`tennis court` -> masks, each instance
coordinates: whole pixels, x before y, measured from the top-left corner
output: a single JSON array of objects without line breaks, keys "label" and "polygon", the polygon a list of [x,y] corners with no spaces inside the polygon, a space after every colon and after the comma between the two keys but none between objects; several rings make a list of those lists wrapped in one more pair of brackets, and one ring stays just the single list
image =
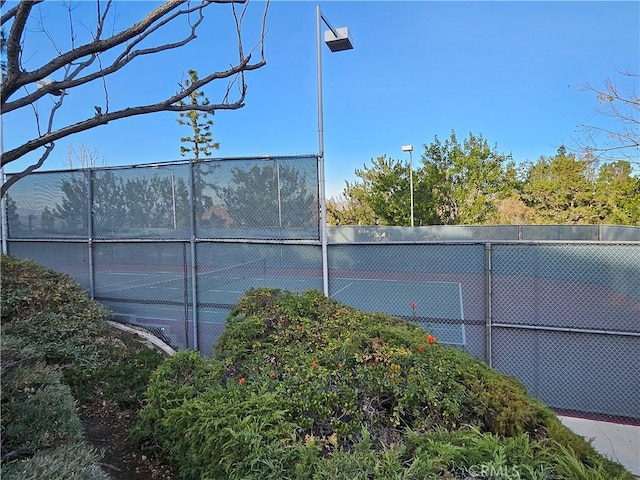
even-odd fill
[{"label": "tennis court", "polygon": [[[464,310],[462,296],[462,285],[458,282],[432,281],[405,281],[393,279],[373,279],[332,277],[330,283],[330,296],[340,302],[364,311],[386,313],[413,321],[434,335],[443,343],[465,345]],[[212,328],[222,331],[229,311],[249,288],[275,288],[297,292],[313,289],[322,290],[322,277],[306,275],[283,275],[270,273],[263,258],[232,265],[201,267],[197,273],[198,288],[199,322],[205,330]],[[147,318],[164,319],[189,317],[184,307],[191,297],[190,272],[165,270],[146,272],[131,271],[131,265],[119,267],[113,265],[96,275],[96,289],[101,299],[108,303],[110,298],[119,301],[117,311],[127,316],[123,305],[135,303],[137,314]]]}]

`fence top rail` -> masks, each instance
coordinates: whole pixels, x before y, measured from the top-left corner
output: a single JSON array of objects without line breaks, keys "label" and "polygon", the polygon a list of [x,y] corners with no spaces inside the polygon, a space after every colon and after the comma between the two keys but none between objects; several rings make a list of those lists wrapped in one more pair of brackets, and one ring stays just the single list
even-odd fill
[{"label": "fence top rail", "polygon": [[328,227],[329,242],[334,244],[345,243],[453,243],[491,243],[572,242],[605,243],[640,243],[640,227],[611,225],[476,225],[472,226],[460,225],[434,225],[415,227],[381,226],[342,226]]},{"label": "fence top rail", "polygon": [[[619,245],[640,246],[640,241],[614,241],[592,240],[587,241],[575,240],[442,240],[440,241],[399,241],[377,242],[368,241],[350,242],[333,242],[329,241],[329,245],[338,246],[342,245],[353,246],[392,245],[423,245],[427,246],[444,245],[452,246],[457,245],[479,245],[484,246],[503,245]],[[125,238],[65,238],[61,237],[23,238],[11,238],[7,241],[14,242],[36,243],[40,242],[63,243],[106,243],[188,243],[191,239],[187,237],[173,238],[139,238],[135,237]],[[239,243],[262,244],[295,245],[321,245],[321,240],[286,239],[236,238],[207,238],[194,238],[195,243],[223,243],[230,244]]]},{"label": "fence top rail", "polygon": [[491,245],[579,245],[583,244],[588,245],[631,245],[636,246],[640,245],[640,241],[614,241],[592,240],[492,240],[453,240],[438,240],[430,241],[426,240],[406,241],[395,241],[377,242],[369,241],[341,242],[329,242],[330,245],[484,245],[482,246]]},{"label": "fence top rail", "polygon": [[[318,153],[310,153],[306,154],[286,155],[262,155],[248,156],[226,157],[210,157],[198,159],[197,161],[186,159],[181,159],[165,161],[144,163],[131,165],[105,166],[96,166],[81,168],[58,169],[32,172],[28,175],[39,175],[94,171],[121,170],[146,168],[179,166],[188,165],[192,163],[223,162],[230,161],[263,161],[304,159],[317,157]],[[22,172],[4,172],[7,177],[21,173]]]}]

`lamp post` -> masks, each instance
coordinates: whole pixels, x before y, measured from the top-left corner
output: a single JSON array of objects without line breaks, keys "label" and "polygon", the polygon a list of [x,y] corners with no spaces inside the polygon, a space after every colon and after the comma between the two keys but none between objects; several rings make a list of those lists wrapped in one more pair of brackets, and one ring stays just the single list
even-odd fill
[{"label": "lamp post", "polygon": [[405,145],[401,147],[403,152],[409,151],[410,160],[409,166],[410,180],[410,208],[411,226],[414,227],[414,191],[413,187],[412,162],[412,157],[413,145]]},{"label": "lamp post", "polygon": [[[1,244],[1,251],[4,256],[8,253],[8,221],[6,207],[7,209],[5,198],[6,194],[0,198],[0,200]],[[0,156],[3,151],[3,121],[0,115]],[[4,168],[0,166],[0,184],[4,185],[5,181]]]},{"label": "lamp post", "polygon": [[[8,253],[8,247],[7,243],[8,235],[8,222],[5,199],[6,195],[2,195],[0,199],[1,245],[1,251],[4,256]],[[4,140],[3,119],[2,114],[0,111],[0,157],[4,152]],[[3,187],[5,182],[4,168],[0,166],[0,183]],[[4,72],[3,68],[0,72],[0,84],[2,81],[4,76]],[[4,41],[4,34],[3,39]]]},{"label": "lamp post", "polygon": [[317,58],[317,86],[318,108],[319,160],[318,164],[319,176],[320,216],[321,228],[322,261],[323,275],[323,289],[325,296],[329,297],[328,273],[327,228],[324,156],[323,100],[322,89],[322,55],[321,48],[322,44],[321,33],[321,25],[323,21],[329,29],[324,35],[324,41],[332,52],[337,52],[354,48],[347,27],[333,28],[323,14],[319,5],[317,5],[316,12]]}]

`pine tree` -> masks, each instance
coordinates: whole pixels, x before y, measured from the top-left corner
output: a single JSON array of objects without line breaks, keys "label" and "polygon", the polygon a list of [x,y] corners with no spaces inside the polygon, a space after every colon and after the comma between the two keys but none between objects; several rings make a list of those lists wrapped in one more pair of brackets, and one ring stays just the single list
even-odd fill
[{"label": "pine tree", "polygon": [[[209,113],[196,110],[191,110],[184,112],[179,112],[178,124],[189,126],[193,129],[193,136],[181,137],[180,141],[187,144],[189,146],[181,145],[180,150],[182,157],[191,152],[194,159],[198,160],[201,154],[209,157],[211,149],[219,149],[219,143],[213,141],[211,129],[213,121],[208,117]],[[204,96],[204,93],[198,90],[194,90],[189,96],[189,102],[180,101],[178,105],[209,105],[209,99]],[[194,70],[188,70],[190,78],[185,81],[183,87],[188,88],[198,81],[198,73]]]}]

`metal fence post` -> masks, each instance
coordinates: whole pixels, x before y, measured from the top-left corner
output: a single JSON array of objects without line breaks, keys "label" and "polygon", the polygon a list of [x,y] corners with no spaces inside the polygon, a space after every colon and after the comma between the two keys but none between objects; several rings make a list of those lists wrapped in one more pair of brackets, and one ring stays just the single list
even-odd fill
[{"label": "metal fence post", "polygon": [[486,361],[489,367],[492,367],[492,267],[491,263],[492,257],[492,247],[491,243],[486,243],[485,246],[485,351]]},{"label": "metal fence post", "polygon": [[195,171],[194,173],[195,164],[191,158],[189,164],[190,195],[189,197],[190,219],[190,242],[191,264],[192,301],[193,329],[193,350],[199,350],[198,327],[197,285],[197,270],[196,247],[196,228],[195,223],[196,219],[195,182]]},{"label": "metal fence post", "polygon": [[[1,222],[2,250],[2,254],[7,256],[8,252],[8,243],[7,245],[8,234],[7,207],[5,199],[6,195],[2,195],[0,199],[1,218]],[[0,180],[3,186],[5,182],[5,176],[3,167],[0,167]],[[0,142],[2,141],[0,136]]]},{"label": "metal fence post", "polygon": [[93,183],[94,175],[92,169],[87,169],[85,175],[85,180],[87,183],[87,203],[87,224],[88,246],[88,265],[89,287],[90,295],[91,299],[95,299],[94,267],[93,260]]}]

